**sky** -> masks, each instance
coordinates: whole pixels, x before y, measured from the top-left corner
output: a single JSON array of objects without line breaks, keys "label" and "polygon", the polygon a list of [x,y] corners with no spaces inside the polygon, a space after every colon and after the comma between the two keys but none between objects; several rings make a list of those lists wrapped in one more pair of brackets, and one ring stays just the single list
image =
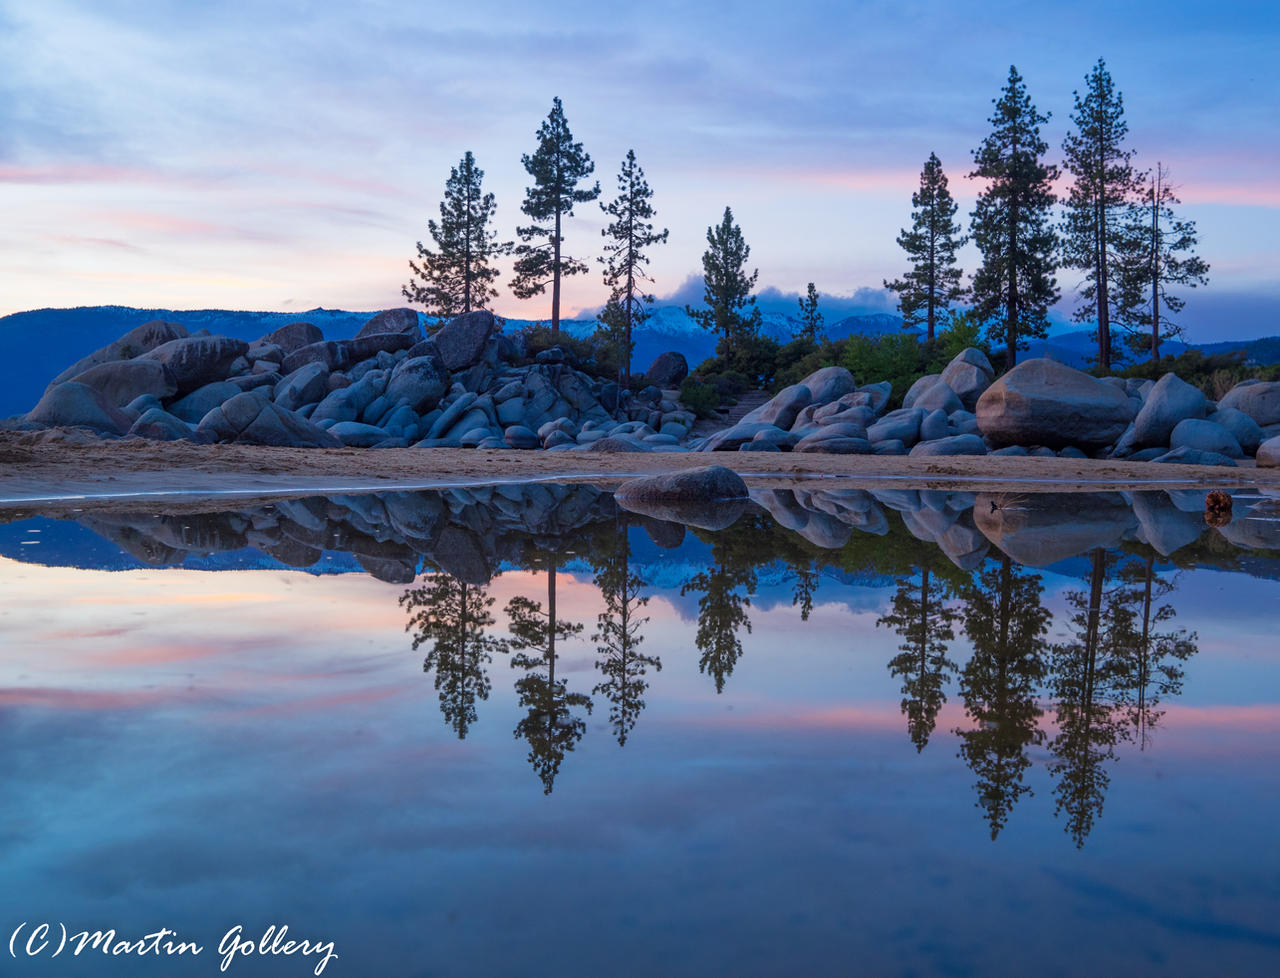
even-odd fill
[{"label": "sky", "polygon": [[[520,163],[556,95],[562,99],[570,127],[592,158],[606,199],[614,194],[620,159],[633,148],[655,192],[659,223],[672,234],[652,255],[653,290],[660,298],[693,294],[707,227],[732,206],[763,287],[789,297],[811,281],[843,309],[892,310],[880,283],[906,269],[894,236],[906,223],[922,160],[937,151],[965,214],[978,188],[965,177],[1011,63],[1016,64],[1038,109],[1053,114],[1043,133],[1058,161],[1075,90],[1099,56],[1105,58],[1124,100],[1138,165],[1168,165],[1211,268],[1210,285],[1192,294],[1182,321],[1199,341],[1273,334],[1280,309],[1277,156],[1280,151],[1280,9],[1266,3],[1081,3],[1070,7],[1010,2],[745,3],[396,3],[362,0],[327,3],[161,0],[0,0],[0,315],[32,308],[116,304],[155,308],[376,309],[402,304],[409,260],[437,208],[450,167],[471,149],[497,199],[497,229],[512,238],[528,177]],[[566,251],[591,261],[591,272],[566,281],[567,309],[597,309],[606,296],[598,265],[604,216],[589,203],[568,223]],[[504,277],[495,311],[522,319],[547,317],[550,298],[514,301]],[[1068,316],[1079,274],[1060,275]],[[961,261],[971,271],[977,255],[969,245]]]}]

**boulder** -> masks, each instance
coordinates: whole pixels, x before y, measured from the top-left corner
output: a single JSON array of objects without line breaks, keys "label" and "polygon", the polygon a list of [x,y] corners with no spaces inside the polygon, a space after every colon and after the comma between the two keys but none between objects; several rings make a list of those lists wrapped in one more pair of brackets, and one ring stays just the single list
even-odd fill
[{"label": "boulder", "polygon": [[685,356],[678,352],[671,351],[660,354],[653,362],[645,373],[645,383],[664,389],[678,389],[688,375],[689,367]]},{"label": "boulder", "polygon": [[287,375],[310,363],[320,363],[328,372],[344,370],[350,363],[348,356],[348,348],[346,344],[333,341],[321,341],[298,348],[286,356],[282,364],[282,371]]},{"label": "boulder", "polygon": [[382,428],[370,424],[353,421],[342,421],[332,425],[326,430],[329,434],[336,438],[344,445],[350,447],[374,447],[392,437],[390,433]]},{"label": "boulder", "polygon": [[852,375],[847,369],[837,366],[823,367],[805,377],[800,383],[809,390],[812,402],[823,404],[837,400],[844,395],[855,391],[857,386]]},{"label": "boulder", "polygon": [[140,396],[149,394],[161,399],[167,398],[176,393],[177,387],[164,365],[155,361],[136,359],[107,362],[93,366],[72,378],[76,382],[98,390],[110,404],[117,406],[126,405]]},{"label": "boulder", "polygon": [[424,413],[435,407],[448,389],[450,376],[436,357],[425,356],[404,359],[392,370],[385,394],[392,403],[402,402],[408,404],[415,412]]},{"label": "boulder", "polygon": [[770,424],[782,429],[790,429],[800,411],[811,403],[813,399],[810,389],[803,384],[796,384],[782,390],[770,400],[746,415],[742,420],[750,422],[760,422]]},{"label": "boulder", "polygon": [[328,394],[329,369],[322,362],[311,362],[293,371],[283,378],[275,388],[273,398],[276,404],[284,409],[294,411],[307,404],[316,403]]},{"label": "boulder", "polygon": [[287,324],[261,338],[258,342],[263,345],[270,345],[279,346],[286,356],[303,347],[322,342],[324,338],[321,330],[313,324],[299,321]]},{"label": "boulder", "polygon": [[939,379],[953,390],[966,410],[973,411],[981,394],[990,386],[994,379],[994,371],[986,355],[974,348],[968,348],[956,356],[942,372]]},{"label": "boulder", "polygon": [[538,435],[528,428],[520,425],[512,425],[504,430],[504,439],[507,445],[514,449],[535,449],[541,446]]},{"label": "boulder", "polygon": [[178,393],[185,394],[214,381],[226,379],[232,363],[247,351],[248,343],[232,337],[212,335],[175,339],[159,345],[141,357],[161,363],[166,367]]},{"label": "boulder", "polygon": [[866,385],[859,387],[857,393],[868,395],[867,405],[871,408],[874,415],[878,416],[882,414],[887,407],[892,394],[892,383],[888,381],[883,381],[878,383]]},{"label": "boulder", "polygon": [[594,440],[591,444],[589,450],[594,452],[623,453],[645,452],[651,450],[634,437],[623,434],[613,434]]},{"label": "boulder", "polygon": [[910,451],[910,456],[986,455],[987,451],[983,438],[972,434],[961,434],[918,443]]},{"label": "boulder", "polygon": [[48,427],[86,427],[105,434],[122,435],[132,426],[133,420],[105,398],[100,392],[89,386],[72,381],[65,381],[50,388],[25,418],[29,422]]},{"label": "boulder", "polygon": [[1243,457],[1243,452],[1239,443],[1233,435],[1223,427],[1207,420],[1188,419],[1178,423],[1170,437],[1169,444],[1172,449],[1187,448],[1199,451],[1216,453],[1235,459]]},{"label": "boulder", "polygon": [[193,435],[192,428],[175,416],[159,408],[151,408],[142,414],[129,430],[127,434],[152,440],[165,441],[191,439]]},{"label": "boulder", "polygon": [[145,323],[129,331],[116,340],[83,358],[65,369],[50,382],[46,391],[56,385],[71,379],[96,365],[116,361],[133,359],[169,341],[186,337],[190,334],[183,325],[156,320]]},{"label": "boulder", "polygon": [[293,412],[285,410],[272,402],[261,392],[251,391],[239,394],[211,411],[202,419],[197,428],[197,434],[204,434],[219,441],[291,447],[341,447],[341,443],[337,438]]},{"label": "boulder", "polygon": [[1218,405],[1219,410],[1226,408],[1238,410],[1252,418],[1261,427],[1280,423],[1280,381],[1263,382],[1259,381],[1245,381],[1232,388],[1220,401]]},{"label": "boulder", "polygon": [[[948,437],[951,433],[949,427],[949,421],[947,413],[940,409],[930,411],[920,420],[919,439],[923,443]],[[923,410],[918,400],[916,410]],[[938,383],[937,387],[944,386]]]},{"label": "boulder", "polygon": [[627,511],[674,523],[691,525],[710,530],[723,529],[737,520],[745,510],[748,494],[746,485],[736,473],[721,466],[706,466],[672,473],[635,478],[624,483],[615,494],[615,501]]},{"label": "boulder", "polygon": [[1188,419],[1203,419],[1206,415],[1206,398],[1199,389],[1183,381],[1172,373],[1166,373],[1151,389],[1134,421],[1133,432],[1125,442],[1135,448],[1142,448],[1168,445],[1173,430],[1182,421]]},{"label": "boulder", "polygon": [[384,355],[389,356],[403,350],[407,350],[415,346],[417,341],[412,335],[404,333],[377,333],[364,335],[347,341],[338,341],[346,350],[347,362],[354,364],[377,357],[380,362],[371,365],[372,368],[387,369],[391,362],[381,362]]},{"label": "boulder", "polygon": [[767,431],[777,427],[765,422],[754,422],[740,421],[737,425],[714,434],[701,446],[700,451],[737,451],[742,444],[753,439],[762,431]]},{"label": "boulder", "polygon": [[1247,455],[1253,456],[1265,438],[1262,428],[1250,417],[1237,409],[1229,408],[1221,408],[1210,416],[1208,420],[1224,428],[1235,438],[1241,449]]},{"label": "boulder", "polygon": [[790,451],[794,445],[800,441],[800,436],[795,433],[774,428],[759,431],[752,440],[741,446],[739,450],[743,450],[749,445],[770,445],[782,451]]},{"label": "boulder", "polygon": [[801,453],[844,454],[873,454],[871,442],[864,438],[845,436],[822,438],[809,437],[801,440],[792,448],[792,452]]},{"label": "boulder", "polygon": [[478,310],[458,316],[447,323],[432,337],[440,351],[443,366],[450,371],[459,371],[479,361],[483,355],[486,343],[497,328],[492,313],[484,310]]},{"label": "boulder", "polygon": [[903,407],[908,409],[914,407],[918,399],[929,390],[940,380],[940,374],[929,374],[921,377],[912,384],[904,397]]},{"label": "boulder", "polygon": [[1263,468],[1280,467],[1280,436],[1263,441],[1256,452],[1256,463],[1258,467]]},{"label": "boulder", "polygon": [[984,438],[995,447],[1019,444],[1058,448],[1072,445],[1092,449],[1107,447],[1118,439],[1132,420],[1129,400],[1123,392],[1084,373],[1049,359],[1037,358],[1024,361],[1002,376],[979,398],[977,409],[978,424]]},{"label": "boulder", "polygon": [[396,308],[381,312],[369,319],[356,334],[356,339],[383,334],[403,334],[412,337],[415,343],[423,339],[417,311],[406,308]]},{"label": "boulder", "polygon": [[1157,463],[1234,467],[1236,464],[1234,460],[1220,453],[1200,450],[1187,447],[1181,447],[1172,450],[1150,461]]},{"label": "boulder", "polygon": [[890,412],[868,428],[868,437],[873,442],[897,440],[909,447],[919,439],[921,421],[925,415],[924,411],[914,408],[908,409],[904,408]]},{"label": "boulder", "polygon": [[242,392],[241,388],[235,384],[224,381],[219,381],[204,386],[172,404],[169,408],[169,412],[182,421],[196,425],[212,409]]}]

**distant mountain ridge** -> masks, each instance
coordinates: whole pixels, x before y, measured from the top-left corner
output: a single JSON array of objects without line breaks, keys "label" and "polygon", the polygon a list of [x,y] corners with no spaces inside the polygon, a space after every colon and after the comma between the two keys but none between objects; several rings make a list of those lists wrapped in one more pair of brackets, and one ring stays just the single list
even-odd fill
[{"label": "distant mountain ridge", "polygon": [[[39,309],[0,317],[0,363],[4,363],[4,383],[0,388],[0,418],[28,411],[40,398],[49,380],[78,359],[107,344],[139,324],[158,319],[181,323],[193,332],[202,329],[251,341],[290,322],[307,321],[319,327],[329,339],[350,338],[375,312],[316,309],[289,312],[145,309],[120,306],[97,306],[66,309]],[[655,306],[648,321],[634,333],[633,370],[644,371],[659,354],[672,350],[682,353],[693,366],[714,354],[715,337],[700,327],[680,305]],[[1090,330],[1060,334],[1031,344],[1026,356],[1048,356],[1073,366],[1086,366],[1097,341]],[[874,313],[848,316],[825,325],[824,333],[833,340],[853,335],[874,336],[902,332],[898,315]],[[1259,363],[1280,363],[1280,336],[1262,339],[1194,345],[1208,354],[1242,350]],[[766,311],[762,316],[762,333],[782,343],[792,339],[802,327],[798,316]],[[598,327],[595,318],[578,318],[560,323],[566,334],[580,338],[588,336]],[[543,320],[507,320],[508,332]],[[1182,352],[1187,346],[1171,342],[1164,345],[1168,353]]]}]

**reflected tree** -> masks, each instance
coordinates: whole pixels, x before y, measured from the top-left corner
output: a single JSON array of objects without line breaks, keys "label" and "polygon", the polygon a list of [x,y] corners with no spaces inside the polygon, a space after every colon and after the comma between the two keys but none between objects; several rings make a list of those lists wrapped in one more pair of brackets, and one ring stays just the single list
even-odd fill
[{"label": "reflected tree", "polygon": [[1177,614],[1172,605],[1160,603],[1176,588],[1176,579],[1164,579],[1155,574],[1153,553],[1143,559],[1128,561],[1119,570],[1120,585],[1112,598],[1117,608],[1111,613],[1123,640],[1115,664],[1114,689],[1131,737],[1145,750],[1152,730],[1163,715],[1160,705],[1164,697],[1180,695],[1184,676],[1183,663],[1198,651],[1197,636],[1194,632],[1166,627]]},{"label": "reflected tree", "polygon": [[488,596],[484,587],[469,584],[445,573],[427,574],[421,587],[407,589],[398,602],[411,614],[405,631],[414,631],[413,649],[432,643],[422,665],[425,673],[434,673],[442,714],[460,739],[464,739],[472,723],[476,722],[476,700],[487,700],[491,687],[485,667],[491,662],[493,653],[507,651],[507,642],[485,633],[496,622],[490,610],[496,599]]},{"label": "reflected tree", "polygon": [[585,722],[576,710],[591,712],[592,702],[588,694],[569,692],[565,679],[556,677],[557,644],[583,631],[583,625],[558,619],[556,609],[556,559],[552,557],[547,568],[548,586],[547,607],[525,596],[514,596],[504,608],[509,619],[511,666],[526,671],[515,683],[520,706],[528,711],[515,728],[514,735],[529,744],[528,759],[543,785],[545,794],[551,794],[563,756],[574,748],[585,732]]},{"label": "reflected tree", "polygon": [[951,596],[948,582],[934,574],[927,561],[910,575],[899,578],[897,589],[892,600],[892,611],[879,619],[876,625],[891,626],[903,640],[900,653],[889,662],[890,675],[903,677],[901,709],[907,720],[909,735],[918,752],[923,750],[935,727],[938,713],[946,699],[945,688],[957,665],[947,657],[948,643],[955,639],[954,625],[959,617],[959,612],[946,603]]},{"label": "reflected tree", "polygon": [[793,556],[787,560],[794,581],[792,606],[799,606],[802,621],[808,621],[813,608],[813,599],[819,584],[820,576],[811,558],[800,556]]},{"label": "reflected tree", "polygon": [[648,603],[649,598],[639,593],[646,583],[631,570],[629,541],[625,517],[619,516],[611,540],[597,538],[593,562],[596,572],[593,582],[600,590],[605,608],[597,618],[597,626],[592,638],[597,644],[598,659],[595,664],[604,678],[592,691],[610,701],[610,720],[619,746],[624,746],[645,704],[643,696],[648,686],[646,675],[649,668],[660,671],[662,667],[659,657],[641,654],[639,647],[643,640],[641,629],[649,619],[639,613]]},{"label": "reflected tree", "polygon": [[751,624],[746,610],[751,604],[749,595],[754,593],[757,581],[755,567],[749,558],[737,556],[730,544],[731,537],[724,532],[713,538],[711,567],[690,578],[682,587],[681,594],[701,592],[698,604],[699,612],[695,643],[700,653],[699,670],[712,677],[718,694],[723,692],[725,682],[731,674],[742,653],[740,630],[751,633]]},{"label": "reflected tree", "polygon": [[1057,702],[1057,734],[1048,747],[1054,758],[1048,769],[1055,779],[1056,813],[1066,815],[1066,831],[1081,848],[1102,810],[1110,778],[1106,763],[1115,759],[1115,746],[1129,733],[1119,719],[1118,688],[1123,682],[1124,664],[1133,644],[1132,617],[1122,602],[1111,599],[1106,586],[1112,569],[1106,551],[1098,547],[1091,553],[1088,589],[1068,592],[1067,599],[1072,612],[1068,622],[1075,635],[1074,640],[1054,646],[1050,687]]},{"label": "reflected tree", "polygon": [[1045,639],[1052,614],[1042,604],[1043,585],[1041,577],[1018,566],[1006,555],[984,567],[962,591],[966,635],[973,645],[973,655],[961,673],[960,693],[967,715],[976,723],[972,729],[955,731],[960,739],[960,754],[976,777],[977,806],[984,811],[994,841],[1018,800],[1032,790],[1023,778],[1031,763],[1028,749],[1044,741],[1038,722],[1043,713],[1035,694],[1046,672]]}]

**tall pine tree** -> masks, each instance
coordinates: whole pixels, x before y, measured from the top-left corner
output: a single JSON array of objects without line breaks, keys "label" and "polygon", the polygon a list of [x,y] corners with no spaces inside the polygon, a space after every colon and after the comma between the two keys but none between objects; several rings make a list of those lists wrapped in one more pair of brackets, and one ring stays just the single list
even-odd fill
[{"label": "tall pine tree", "polygon": [[900,279],[884,283],[885,287],[897,293],[904,329],[926,324],[928,341],[934,339],[937,324],[946,310],[963,297],[965,291],[960,285],[961,270],[956,266],[956,252],[967,240],[954,220],[958,207],[949,193],[948,182],[937,155],[931,153],[921,173],[919,190],[912,194],[912,229],[902,229],[896,241],[912,261],[912,268]]},{"label": "tall pine tree", "polygon": [[401,290],[407,300],[424,306],[428,314],[444,319],[483,307],[498,294],[492,285],[499,273],[493,262],[497,257],[510,253],[511,244],[497,241],[498,234],[488,226],[496,210],[494,194],[482,192],[483,171],[477,167],[472,152],[467,151],[458,166],[451,168],[440,207],[440,221],[428,220],[428,231],[435,245],[435,251],[417,242],[418,264],[410,259],[411,279]]},{"label": "tall pine tree", "polygon": [[821,332],[824,321],[823,315],[818,311],[819,297],[814,283],[810,282],[807,286],[806,296],[798,300],[800,314],[802,326],[801,336],[811,342],[816,342]]},{"label": "tall pine tree", "polygon": [[1111,368],[1113,345],[1112,323],[1117,317],[1122,324],[1126,318],[1122,290],[1117,290],[1126,253],[1125,221],[1139,183],[1132,164],[1132,151],[1122,147],[1127,131],[1121,94],[1115,90],[1104,61],[1100,58],[1086,79],[1087,89],[1083,96],[1078,91],[1074,93],[1075,104],[1071,119],[1075,129],[1064,140],[1065,167],[1074,178],[1067,200],[1062,242],[1064,266],[1085,271],[1085,283],[1080,291],[1085,304],[1075,311],[1076,320],[1097,322],[1098,364],[1104,371]]},{"label": "tall pine tree", "polygon": [[1177,218],[1172,208],[1180,203],[1168,181],[1168,170],[1158,163],[1155,171],[1144,176],[1144,188],[1130,212],[1128,225],[1129,251],[1124,267],[1123,303],[1134,311],[1131,345],[1149,350],[1152,360],[1159,359],[1160,341],[1181,335],[1181,328],[1167,316],[1181,311],[1186,300],[1170,291],[1171,286],[1194,288],[1208,283],[1209,265],[1196,254],[1197,234],[1195,222]]},{"label": "tall pine tree", "polygon": [[654,281],[645,271],[649,261],[644,249],[667,241],[669,232],[665,229],[660,232],[655,231],[653,221],[656,213],[651,204],[653,194],[637,161],[633,150],[629,150],[618,174],[618,196],[610,203],[601,205],[603,212],[613,220],[601,233],[610,241],[605,246],[606,255],[599,260],[604,266],[604,284],[610,288],[609,316],[601,319],[611,332],[619,355],[619,380],[623,385],[631,381],[632,329],[649,318],[646,306],[654,301],[654,296],[645,292],[642,283]]},{"label": "tall pine tree", "polygon": [[1051,186],[1059,171],[1041,158],[1048,148],[1038,129],[1049,117],[1037,112],[1015,67],[1011,66],[1008,81],[990,119],[993,129],[973,155],[976,169],[969,175],[988,181],[972,215],[971,234],[983,258],[973,278],[971,294],[975,309],[986,324],[990,341],[1006,345],[1006,370],[1016,363],[1017,350],[1025,347],[1025,339],[1047,336],[1047,309],[1059,298],[1053,255],[1058,241],[1050,217],[1056,199]]},{"label": "tall pine tree", "polygon": [[704,274],[704,302],[708,308],[698,310],[686,306],[687,314],[703,328],[720,336],[721,353],[725,354],[739,347],[743,341],[757,333],[761,322],[761,315],[752,293],[759,270],[746,274],[745,267],[751,251],[734,219],[731,208],[726,207],[721,224],[707,228],[708,247],[702,258]]},{"label": "tall pine tree", "polygon": [[573,214],[574,205],[593,201],[601,194],[598,182],[588,189],[578,189],[578,184],[594,171],[594,165],[581,143],[574,141],[566,120],[560,99],[556,97],[549,115],[537,132],[538,148],[533,155],[522,155],[522,164],[535,181],[528,189],[521,209],[534,223],[516,229],[523,243],[516,247],[515,276],[511,283],[512,293],[524,300],[544,293],[549,279],[552,289],[551,327],[553,339],[559,336],[561,277],[586,272],[586,264],[563,254],[563,220]]}]

